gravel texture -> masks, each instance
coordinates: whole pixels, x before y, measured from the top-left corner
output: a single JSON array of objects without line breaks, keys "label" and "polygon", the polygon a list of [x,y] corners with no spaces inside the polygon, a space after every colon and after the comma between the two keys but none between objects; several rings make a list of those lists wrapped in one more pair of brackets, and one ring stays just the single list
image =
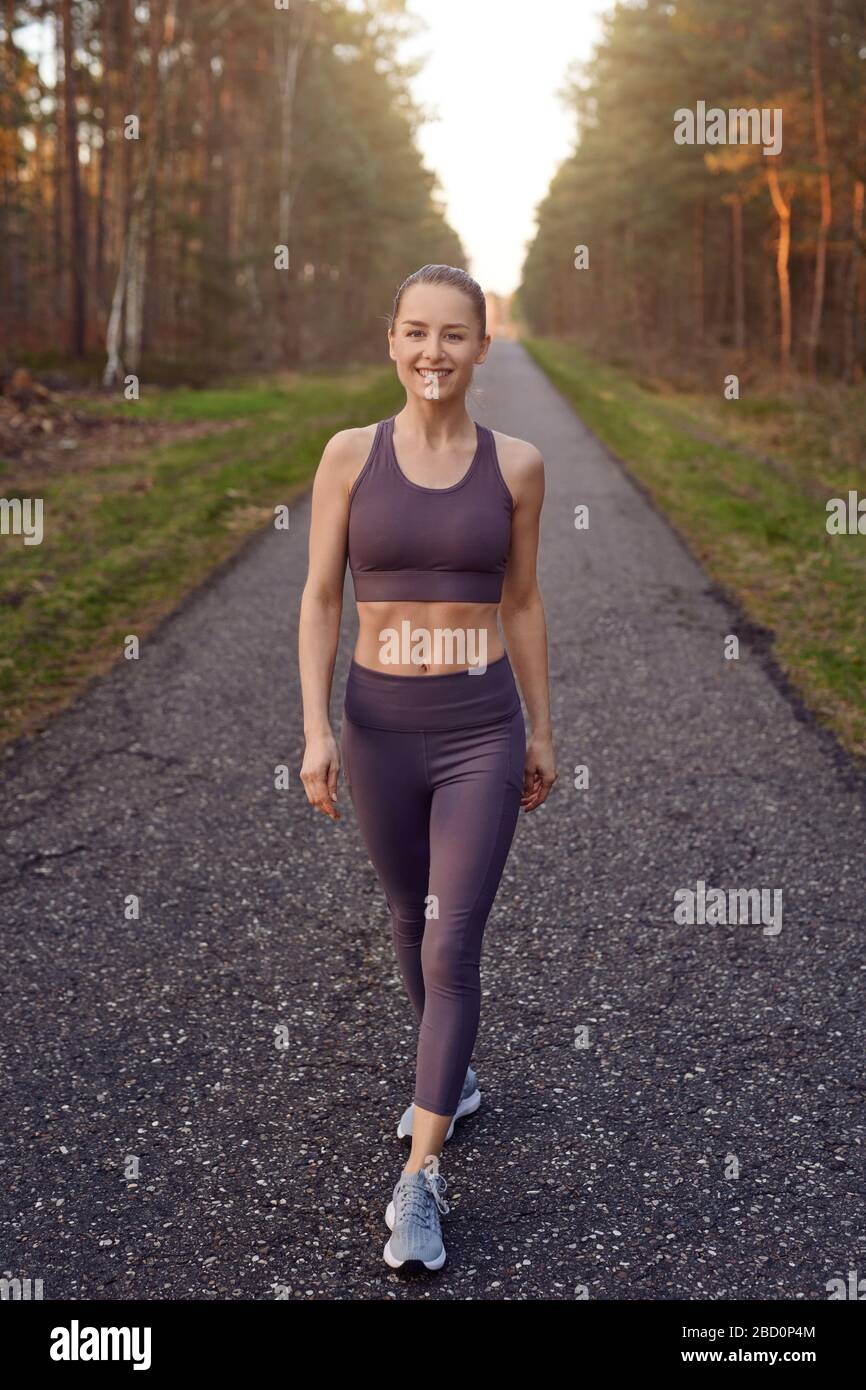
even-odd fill
[{"label": "gravel texture", "polygon": [[[522,817],[484,940],[482,1021],[474,1057],[484,1104],[457,1128],[441,1159],[452,1211],[442,1219],[449,1260],[439,1274],[395,1274],[383,1263],[384,1211],[407,1152],[395,1124],[412,1094],[415,1028],[392,955],[386,909],[341,782],[339,824],[309,810],[298,776],[303,743],[296,642],[298,602],[306,571],[308,499],[293,506],[290,532],[264,531],[186,600],[132,661],[122,660],[40,735],[12,746],[2,763],[3,1085],[1,1272],[43,1279],[45,1299],[825,1299],[828,1279],[866,1272],[864,1145],[864,775],[798,705],[768,657],[768,644],[714,590],[679,540],[517,344],[495,343],[469,404],[481,422],[539,445],[548,478],[539,570],[549,629],[551,696],[560,778],[544,808]],[[676,924],[673,894],[702,880],[708,887],[782,890],[783,927]],[[350,579],[332,702],[335,733],[355,627]],[[589,530],[574,529],[574,506],[589,504]],[[724,660],[726,635],[740,635],[739,660]],[[589,767],[589,789],[574,788],[573,768]],[[139,895],[140,916],[126,919],[127,895]]]}]

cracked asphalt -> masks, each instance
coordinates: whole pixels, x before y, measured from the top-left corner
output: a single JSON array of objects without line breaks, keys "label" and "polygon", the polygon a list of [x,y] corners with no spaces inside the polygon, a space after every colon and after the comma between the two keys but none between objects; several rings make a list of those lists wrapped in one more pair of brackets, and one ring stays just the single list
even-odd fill
[{"label": "cracked asphalt", "polygon": [[[121,660],[39,736],[8,749],[2,766],[3,1097],[1,1271],[43,1280],[46,1299],[553,1299],[827,1299],[826,1281],[866,1267],[864,1148],[864,776],[794,700],[767,654],[768,645],[714,589],[671,530],[516,343],[496,342],[469,405],[478,420],[538,444],[547,467],[539,574],[549,625],[552,705],[560,778],[545,808],[522,818],[484,940],[482,1021],[474,1056],[484,1103],[445,1147],[447,1263],[439,1274],[397,1275],[383,1263],[384,1209],[407,1153],[394,1130],[412,1094],[415,1029],[392,956],[386,909],[341,782],[337,825],[308,809],[298,775],[303,744],[295,627],[306,566],[308,499],[292,507],[291,531],[261,533],[182,604],[132,661]],[[782,889],[783,928],[774,936],[758,925],[676,925],[673,894],[700,881],[711,887]],[[349,578],[332,704],[335,733],[356,624]],[[739,660],[722,657],[729,633],[741,636]],[[572,525],[578,503],[590,505],[589,530]],[[575,766],[589,767],[589,788],[573,787]]]}]

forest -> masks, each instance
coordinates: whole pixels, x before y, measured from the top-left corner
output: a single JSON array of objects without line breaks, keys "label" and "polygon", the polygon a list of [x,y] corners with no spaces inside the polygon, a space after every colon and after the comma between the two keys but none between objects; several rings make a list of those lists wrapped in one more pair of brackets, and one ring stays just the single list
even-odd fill
[{"label": "forest", "polygon": [[[195,382],[223,371],[335,364],[376,356],[396,283],[425,260],[465,265],[466,257],[414,139],[423,117],[410,95],[413,66],[400,59],[400,42],[417,27],[404,0],[277,0],[271,5],[222,0],[2,0],[0,135],[0,367],[87,359],[108,386],[130,371]],[[710,0],[629,0],[608,10],[593,60],[573,69],[562,95],[575,117],[575,144],[542,202],[515,304],[533,333],[576,338],[608,359],[652,363],[659,372],[713,367],[720,354],[743,371],[760,365],[858,383],[866,366],[866,6],[859,0],[731,0],[722,7]],[[711,111],[742,119],[725,133],[706,124]],[[753,125],[778,121],[771,153]],[[684,119],[703,116],[699,137],[683,138]]]},{"label": "forest", "polygon": [[89,361],[109,386],[128,372],[187,381],[208,380],[214,372],[342,363],[378,352],[396,286],[410,270],[427,261],[463,263],[465,253],[443,214],[433,175],[423,167],[414,139],[420,116],[408,94],[412,67],[399,62],[398,42],[414,28],[403,0],[368,0],[362,9],[331,0],[149,0],[2,0],[0,111],[0,294],[5,311],[0,366]]},{"label": "forest", "polygon": [[[605,15],[603,35],[590,64],[572,72],[566,93],[578,123],[575,153],[562,164],[538,212],[538,231],[527,256],[520,296],[523,315],[536,333],[574,337],[607,359],[650,366],[660,376],[711,371],[720,358],[746,372],[763,367],[854,383],[862,380],[866,358],[866,240],[864,236],[864,189],[866,185],[866,6],[858,0],[686,0],[617,4]],[[779,124],[777,153],[758,132],[756,117]],[[735,119],[708,121],[711,110]]]}]

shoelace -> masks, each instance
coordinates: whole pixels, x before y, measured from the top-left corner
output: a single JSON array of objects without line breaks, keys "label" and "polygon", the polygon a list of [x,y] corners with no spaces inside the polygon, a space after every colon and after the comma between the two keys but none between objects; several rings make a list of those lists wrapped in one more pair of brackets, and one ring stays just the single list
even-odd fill
[{"label": "shoelace", "polygon": [[450,1209],[449,1204],[439,1195],[447,1190],[447,1182],[439,1171],[439,1161],[436,1155],[428,1155],[422,1170],[429,1190],[435,1201],[438,1209],[444,1214],[448,1213]]},{"label": "shoelace", "polygon": [[398,1195],[399,1209],[396,1221],[401,1224],[408,1218],[414,1218],[417,1223],[426,1228],[431,1225],[431,1214],[428,1201],[425,1194],[417,1184],[403,1182],[398,1189]]},{"label": "shoelace", "polygon": [[420,1170],[424,1175],[426,1192],[416,1183],[401,1183],[398,1190],[399,1211],[398,1220],[402,1222],[408,1216],[412,1216],[426,1228],[432,1225],[432,1213],[427,1198],[427,1194],[433,1197],[437,1207],[444,1215],[450,1210],[449,1204],[439,1195],[447,1189],[447,1182],[438,1170],[438,1159],[431,1155],[427,1159],[424,1167]]}]

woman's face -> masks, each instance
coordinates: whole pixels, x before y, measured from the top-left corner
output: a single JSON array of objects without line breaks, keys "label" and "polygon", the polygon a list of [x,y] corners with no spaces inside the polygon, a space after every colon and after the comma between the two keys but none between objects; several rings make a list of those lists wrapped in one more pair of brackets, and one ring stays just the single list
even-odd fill
[{"label": "woman's face", "polygon": [[[489,334],[481,339],[479,325],[471,299],[452,286],[415,284],[404,292],[393,331],[389,333],[390,356],[396,362],[398,375],[407,393],[425,399],[453,398],[465,394],[471,382],[473,365],[484,361],[490,342]],[[435,381],[431,381],[430,372],[435,372]]]}]

